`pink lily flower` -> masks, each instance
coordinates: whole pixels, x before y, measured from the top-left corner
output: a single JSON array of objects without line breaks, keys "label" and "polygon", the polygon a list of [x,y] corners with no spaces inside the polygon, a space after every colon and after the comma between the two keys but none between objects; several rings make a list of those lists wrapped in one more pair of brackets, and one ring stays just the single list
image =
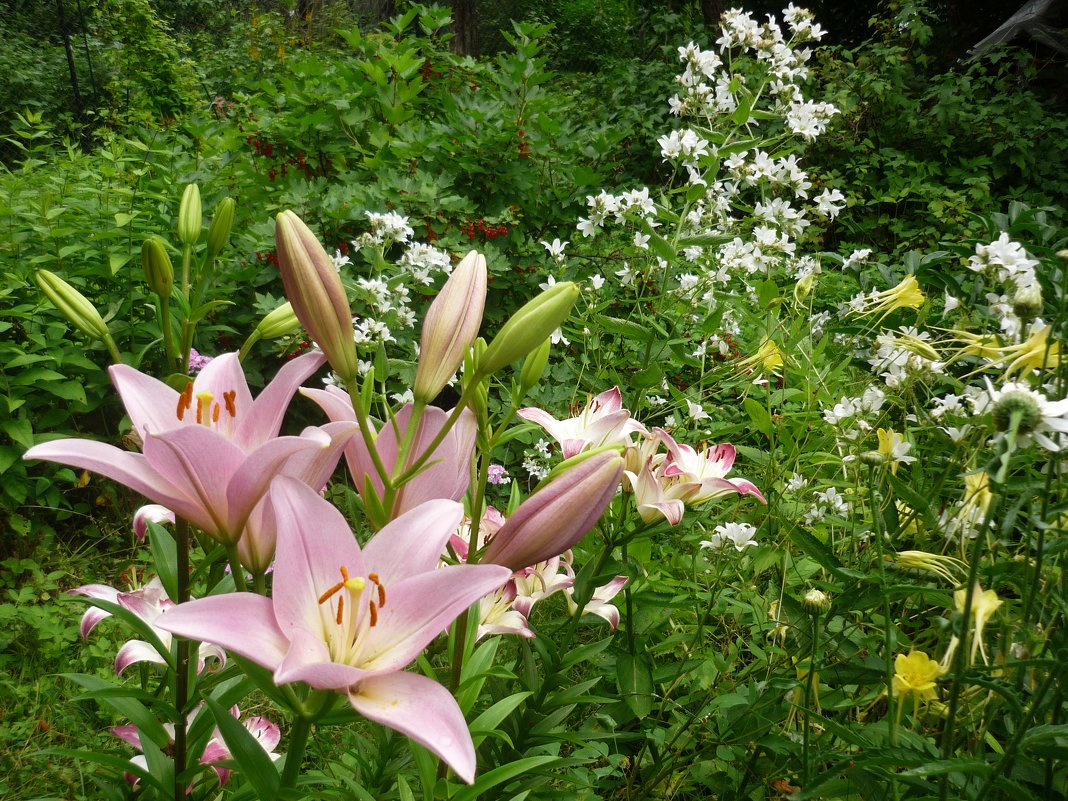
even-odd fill
[{"label": "pink lily flower", "polygon": [[725,494],[737,493],[741,495],[754,494],[761,503],[768,503],[755,484],[743,478],[726,478],[726,474],[732,469],[736,456],[736,448],[730,443],[713,446],[700,453],[689,445],[677,443],[666,431],[657,428],[657,433],[667,446],[669,457],[663,469],[664,477],[679,477],[689,483],[696,484],[697,488],[685,497],[686,504],[697,505]]},{"label": "pink lily flower", "polygon": [[[274,751],[280,741],[281,736],[278,726],[265,717],[255,716],[241,721],[243,726],[249,731],[271,759],[275,761],[282,756]],[[220,786],[224,786],[228,781],[232,771],[227,768],[220,767],[216,763],[231,759],[232,755],[225,743],[217,727],[206,745],[198,763],[202,765],[210,765],[216,774]],[[134,724],[127,724],[110,728],[112,734],[128,743],[139,751],[143,750],[140,732]],[[139,753],[129,761],[147,774],[148,770],[147,759]],[[174,724],[167,722],[162,724],[164,730],[169,736],[171,746],[174,740]],[[136,786],[140,780],[137,774],[126,772],[125,777],[130,786]],[[187,715],[187,724],[191,725],[196,717],[201,713],[202,707],[198,707]],[[233,717],[240,719],[240,709],[235,705],[230,709]],[[192,792],[193,787],[189,786],[186,792]]]},{"label": "pink lily flower", "polygon": [[276,685],[298,682],[343,694],[358,713],[406,735],[438,755],[466,782],[474,781],[475,753],[469,730],[454,697],[436,682],[419,674],[403,671],[453,620],[479,598],[504,586],[511,572],[496,565],[462,565],[437,568],[442,548],[464,514],[461,505],[449,500],[432,500],[391,521],[361,550],[341,513],[307,486],[283,475],[275,480],[269,494],[279,530],[272,599],[246,592],[210,597],[184,604],[167,614],[161,624],[174,634],[217,644],[272,671]]},{"label": "pink lily flower", "polygon": [[617,386],[590,399],[578,417],[558,421],[545,411],[534,407],[529,407],[518,410],[519,416],[542,427],[546,432],[560,443],[563,459],[568,459],[587,449],[616,444],[629,444],[631,434],[637,432],[645,433],[646,429],[641,423],[630,418],[630,412],[622,408],[622,397]]},{"label": "pink lily flower", "polygon": [[213,359],[181,393],[160,381],[124,365],[113,365],[109,371],[135,428],[144,443],[144,453],[132,453],[104,443],[82,439],[60,439],[32,447],[23,458],[43,459],[97,472],[127,486],[182,517],[225,544],[236,544],[252,511],[273,479],[295,455],[311,451],[319,458],[339,458],[342,446],[355,427],[308,428],[299,436],[278,436],[284,412],[296,388],[325,361],[321,353],[310,353],[288,363],[254,402],[236,354],[230,353]]},{"label": "pink lily flower", "polygon": [[635,474],[631,471],[626,471],[625,476],[634,493],[636,506],[639,515],[645,523],[651,523],[663,516],[672,527],[681,521],[685,511],[685,503],[684,499],[699,488],[698,484],[665,477],[661,453],[660,459],[655,458],[649,459],[641,466],[639,473]]},{"label": "pink lily flower", "polygon": [[[626,585],[630,581],[628,576],[617,576],[607,583],[596,588],[589,602],[584,607],[583,612],[596,615],[607,621],[613,631],[617,628],[620,621],[620,614],[618,608],[610,602]],[[573,598],[573,594],[569,588],[565,592],[570,612],[573,616],[578,610],[578,607]]]},{"label": "pink lily flower", "polygon": [[[390,515],[393,519],[429,500],[438,499],[460,500],[467,492],[477,430],[476,420],[470,410],[466,409],[427,462],[428,466],[397,490]],[[363,498],[372,490],[380,500],[384,492],[384,484],[373,463],[366,444],[361,436],[352,436],[345,448],[345,458],[358,491]],[[387,471],[396,474],[398,449],[406,434],[413,408],[413,404],[407,404],[376,434],[375,447]],[[334,386],[323,390],[302,388],[301,393],[319,405],[333,422],[355,421],[356,417],[349,395]],[[447,421],[449,413],[429,405],[424,410],[410,449],[407,465],[419,458]]]},{"label": "pink lily flower", "polygon": [[[107,585],[89,584],[70,590],[69,594],[107,601],[118,605],[133,613],[148,625],[160,640],[163,647],[169,650],[172,640],[170,633],[157,625],[161,616],[176,606],[168,597],[158,576],[140,588],[126,592]],[[121,675],[130,665],[142,662],[164,665],[168,664],[165,658],[151,643],[141,640],[129,640],[121,647],[116,656],[114,664],[115,675]],[[99,622],[111,616],[110,612],[95,606],[86,610],[82,617],[80,631],[83,641]],[[198,672],[203,670],[209,657],[215,659],[221,667],[226,665],[226,653],[216,645],[201,643],[199,650]]]},{"label": "pink lily flower", "polygon": [[528,626],[527,616],[514,607],[517,596],[516,581],[513,579],[500,589],[493,593],[482,598],[479,605],[479,622],[476,634],[476,641],[491,635],[511,634],[532,639],[536,633]]}]

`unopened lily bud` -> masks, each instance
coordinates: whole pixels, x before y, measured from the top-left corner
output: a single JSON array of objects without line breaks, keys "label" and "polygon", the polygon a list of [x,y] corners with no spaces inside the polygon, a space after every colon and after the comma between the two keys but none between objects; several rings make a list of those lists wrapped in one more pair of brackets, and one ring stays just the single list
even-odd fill
[{"label": "unopened lily bud", "polygon": [[350,309],[344,287],[332,261],[314,234],[296,214],[287,210],[276,216],[276,236],[277,256],[285,290],[297,318],[326,355],[333,369],[346,381],[354,379],[357,373],[357,361]]},{"label": "unopened lily bud", "polygon": [[256,328],[260,338],[266,340],[276,339],[293,332],[299,327],[300,323],[295,314],[291,303],[286,302],[265,315]]},{"label": "unopened lily bud", "polygon": [[1043,309],[1043,302],[1041,288],[1036,280],[1030,284],[1017,290],[1013,298],[1013,312],[1024,321],[1032,321],[1041,314]]},{"label": "unopened lily bud", "polygon": [[481,562],[505,565],[513,570],[519,570],[562,554],[576,544],[596,523],[614,496],[623,474],[623,459],[616,451],[604,451],[578,456],[570,466],[565,463],[559,473],[522,503],[494,536],[481,558]]},{"label": "unopened lily bud", "polygon": [[194,246],[199,239],[203,225],[201,196],[198,185],[194,183],[186,186],[179,208],[178,227],[178,240],[184,246]]},{"label": "unopened lily bud", "polygon": [[217,206],[210,226],[207,238],[207,258],[212,259],[225,247],[231,232],[236,208],[236,203],[233,198],[225,197]]},{"label": "unopened lily bud", "polygon": [[802,598],[801,603],[803,609],[810,614],[815,615],[821,614],[829,609],[831,605],[831,601],[827,594],[817,589],[813,588],[808,590]]},{"label": "unopened lily bud", "polygon": [[539,382],[546,368],[551,348],[551,339],[546,339],[539,347],[529,353],[524,362],[520,374],[520,390],[524,395]]},{"label": "unopened lily bud", "polygon": [[110,337],[110,332],[102,317],[89,300],[65,280],[46,270],[41,269],[36,272],[36,280],[42,291],[71,324],[83,333],[94,339],[105,340]]},{"label": "unopened lily bud", "polygon": [[558,328],[567,317],[579,294],[579,287],[571,281],[554,285],[526,304],[513,314],[490,343],[485,354],[477,366],[480,374],[489,375],[523,357],[539,346]]},{"label": "unopened lily bud", "polygon": [[472,250],[456,267],[429,308],[422,327],[419,361],[413,387],[414,398],[423,402],[430,402],[439,393],[463,362],[468,349],[477,336],[482,320],[486,297],[488,276],[485,257]]},{"label": "unopened lily bud", "polygon": [[143,242],[142,253],[142,264],[147,284],[152,291],[162,298],[169,297],[173,288],[174,274],[172,263],[163,240],[155,236],[151,236]]}]

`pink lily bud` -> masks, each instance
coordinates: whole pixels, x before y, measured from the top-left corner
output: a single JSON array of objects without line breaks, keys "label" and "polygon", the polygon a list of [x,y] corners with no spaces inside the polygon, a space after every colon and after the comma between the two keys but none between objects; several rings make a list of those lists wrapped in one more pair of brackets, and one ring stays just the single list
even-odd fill
[{"label": "pink lily bud", "polygon": [[565,469],[520,505],[488,545],[481,559],[481,563],[497,563],[518,570],[558,556],[572,547],[594,526],[614,496],[622,477],[623,459],[616,451],[606,451],[582,457],[572,466]]},{"label": "pink lily bud", "polygon": [[468,349],[477,336],[482,319],[486,297],[488,276],[485,257],[472,250],[457,266],[429,308],[422,329],[420,357],[413,389],[415,399],[430,402],[442,389],[460,366]]},{"label": "pink lily bud", "polygon": [[286,210],[276,216],[276,241],[278,261],[286,294],[299,321],[325,354],[332,368],[346,381],[353,379],[357,372],[357,361],[352,326],[352,317],[344,287],[332,261],[315,235],[294,212]]}]

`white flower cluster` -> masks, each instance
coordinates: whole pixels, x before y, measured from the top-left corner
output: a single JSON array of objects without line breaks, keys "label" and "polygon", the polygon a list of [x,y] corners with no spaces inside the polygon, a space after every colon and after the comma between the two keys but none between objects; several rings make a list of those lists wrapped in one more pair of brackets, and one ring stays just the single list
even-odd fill
[{"label": "white flower cluster", "polygon": [[759,544],[754,538],[757,530],[752,524],[731,522],[724,524],[717,525],[710,540],[704,540],[699,543],[701,547],[713,550],[721,550],[729,543],[740,553],[750,547],[754,547]]},{"label": "white flower cluster", "polygon": [[849,503],[836,488],[831,487],[826,490],[815,492],[815,501],[803,517],[806,524],[811,525],[830,516],[844,518],[848,516],[851,508]]},{"label": "white flower cluster", "polygon": [[414,233],[407,217],[393,212],[380,213],[368,211],[366,215],[369,221],[371,230],[352,242],[354,246],[359,247],[366,246],[389,245],[396,242],[405,243],[409,241]]},{"label": "white flower cluster", "polygon": [[1003,232],[997,240],[987,245],[977,245],[975,255],[971,257],[968,266],[972,271],[991,275],[1001,283],[1010,284],[1017,290],[1031,287],[1036,283],[1035,268],[1040,264],[1037,260],[1030,258],[1023,247],[1010,239],[1008,233]]},{"label": "white flower cluster", "polygon": [[852,398],[842,397],[840,401],[831,408],[823,410],[823,417],[826,423],[838,429],[841,436],[849,440],[856,439],[859,434],[870,432],[874,427],[867,418],[877,416],[886,399],[885,393],[877,387],[867,387],[861,396]]},{"label": "white flower cluster", "polygon": [[913,327],[903,327],[898,332],[882,331],[875,337],[876,351],[868,360],[873,372],[884,380],[889,388],[899,388],[911,379],[943,374],[945,366],[931,346],[924,344],[932,337],[928,331],[920,331]]}]

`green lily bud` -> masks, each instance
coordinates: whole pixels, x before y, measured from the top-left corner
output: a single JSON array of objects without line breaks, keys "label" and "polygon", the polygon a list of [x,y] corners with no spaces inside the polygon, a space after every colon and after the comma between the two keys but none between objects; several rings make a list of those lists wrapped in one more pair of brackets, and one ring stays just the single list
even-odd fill
[{"label": "green lily bud", "polygon": [[457,266],[429,308],[423,324],[420,345],[420,355],[413,388],[414,398],[428,403],[439,393],[460,366],[481,325],[486,297],[488,276],[485,257],[472,250]]},{"label": "green lily bud", "polygon": [[567,317],[579,294],[579,289],[574,282],[564,282],[551,287],[519,309],[505,324],[491,342],[477,367],[480,375],[489,375],[523,357],[539,346],[558,328]]},{"label": "green lily bud", "polygon": [[202,216],[202,206],[200,193],[198,185],[194,183],[186,186],[179,208],[178,227],[178,240],[184,246],[194,246],[199,239],[203,225]]},{"label": "green lily bud", "polygon": [[1018,288],[1013,298],[1013,312],[1025,322],[1033,320],[1043,312],[1043,301],[1041,287],[1036,280],[1027,286]]},{"label": "green lily bud", "polygon": [[151,235],[143,244],[142,251],[142,264],[146,281],[150,289],[162,298],[168,298],[172,291],[174,280],[174,273],[172,263],[162,239]]},{"label": "green lily bud", "polygon": [[234,198],[226,197],[217,205],[207,236],[207,258],[211,259],[218,255],[226,244],[231,233],[236,207]]},{"label": "green lily bud", "polygon": [[286,210],[276,216],[276,241],[278,262],[286,294],[297,318],[326,355],[332,367],[346,382],[357,376],[357,361],[350,308],[344,287],[332,261],[315,235],[294,212]]},{"label": "green lily bud", "polygon": [[546,339],[539,347],[529,353],[524,362],[520,372],[520,390],[523,395],[539,382],[546,369],[551,348],[551,339]]},{"label": "green lily bud", "polygon": [[36,271],[35,279],[41,289],[48,298],[73,326],[91,338],[101,340],[110,339],[109,329],[100,314],[85,296],[63,279],[44,269]]},{"label": "green lily bud", "polygon": [[255,329],[261,339],[268,340],[276,339],[295,331],[300,325],[290,302],[286,302],[268,313],[259,323]]}]

